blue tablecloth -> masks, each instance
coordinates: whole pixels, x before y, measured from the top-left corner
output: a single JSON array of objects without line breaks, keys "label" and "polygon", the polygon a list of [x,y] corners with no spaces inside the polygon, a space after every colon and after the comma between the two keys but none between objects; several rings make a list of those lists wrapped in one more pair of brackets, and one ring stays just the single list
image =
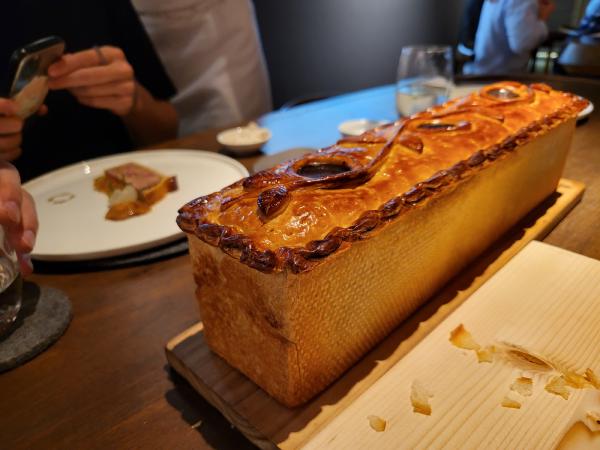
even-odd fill
[{"label": "blue tablecloth", "polygon": [[394,85],[387,85],[342,95],[297,106],[287,110],[274,111],[265,115],[258,120],[259,124],[270,129],[272,133],[272,138],[263,148],[264,154],[272,154],[296,147],[305,147],[322,148],[333,144],[341,137],[337,128],[340,123],[347,120],[363,118],[374,120],[382,120],[393,121],[397,119]]}]

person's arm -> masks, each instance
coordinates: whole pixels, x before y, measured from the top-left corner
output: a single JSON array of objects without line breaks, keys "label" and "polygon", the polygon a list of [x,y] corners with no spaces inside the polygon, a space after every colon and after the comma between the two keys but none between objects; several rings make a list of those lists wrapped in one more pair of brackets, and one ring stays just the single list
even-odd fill
[{"label": "person's arm", "polygon": [[4,227],[8,241],[15,250],[19,261],[21,273],[28,276],[33,270],[31,262],[30,253],[34,247],[38,228],[38,221],[33,197],[21,187],[19,174],[15,167],[5,161],[0,161],[0,224]]},{"label": "person's arm", "polygon": [[156,99],[136,80],[134,72],[121,49],[110,46],[103,46],[96,49],[90,49],[65,55],[48,69],[50,90],[67,89],[84,105],[95,108],[106,109],[121,117],[136,145],[147,145],[177,137],[178,118],[175,109],[170,102]]},{"label": "person's arm", "polygon": [[505,18],[505,25],[509,45],[512,51],[516,54],[520,54],[532,51],[536,47],[548,37],[548,29],[545,22],[552,11],[553,7],[553,3],[549,2],[547,7],[540,5],[535,1],[512,0],[506,3]]},{"label": "person's arm", "polygon": [[149,145],[162,141],[175,138],[177,134],[178,124],[178,116],[176,110],[170,102],[157,100],[139,83],[136,82],[136,90],[134,104],[129,114],[122,116],[123,121],[127,127],[134,141],[140,145]]}]

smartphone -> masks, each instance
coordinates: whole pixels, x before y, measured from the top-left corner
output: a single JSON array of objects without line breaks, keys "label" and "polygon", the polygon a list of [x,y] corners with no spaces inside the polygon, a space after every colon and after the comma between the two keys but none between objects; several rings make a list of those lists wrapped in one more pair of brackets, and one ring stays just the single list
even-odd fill
[{"label": "smartphone", "polygon": [[18,104],[18,116],[24,119],[35,113],[43,103],[48,91],[48,80],[47,71],[49,66],[60,58],[65,48],[64,40],[57,36],[49,36],[31,43],[14,51],[11,57],[9,65],[9,75],[10,85],[8,89],[8,96]]}]

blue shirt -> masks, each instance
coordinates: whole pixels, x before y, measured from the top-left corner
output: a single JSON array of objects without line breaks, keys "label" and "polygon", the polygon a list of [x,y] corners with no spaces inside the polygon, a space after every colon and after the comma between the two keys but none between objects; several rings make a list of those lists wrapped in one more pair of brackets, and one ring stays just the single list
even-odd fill
[{"label": "blue shirt", "polygon": [[600,32],[600,0],[591,0],[588,4],[585,11],[584,17],[582,18],[578,28],[580,35],[596,34]]},{"label": "blue shirt", "polygon": [[463,72],[467,74],[494,74],[520,72],[525,71],[532,50],[545,40],[548,34],[546,23],[538,18],[538,0],[486,0],[482,9],[475,40],[475,61],[464,65]]},{"label": "blue shirt", "polygon": [[590,0],[586,8],[584,16],[589,17],[591,17],[600,14],[600,0]]}]

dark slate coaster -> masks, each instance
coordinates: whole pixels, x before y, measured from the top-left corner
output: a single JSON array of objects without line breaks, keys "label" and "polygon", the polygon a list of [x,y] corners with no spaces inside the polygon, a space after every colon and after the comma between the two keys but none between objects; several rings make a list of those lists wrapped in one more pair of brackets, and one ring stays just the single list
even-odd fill
[{"label": "dark slate coaster", "polygon": [[24,282],[22,304],[17,321],[9,334],[0,339],[0,372],[4,372],[22,364],[36,356],[50,346],[64,333],[72,318],[71,304],[69,298],[61,291],[54,288],[39,286],[30,282]]}]

